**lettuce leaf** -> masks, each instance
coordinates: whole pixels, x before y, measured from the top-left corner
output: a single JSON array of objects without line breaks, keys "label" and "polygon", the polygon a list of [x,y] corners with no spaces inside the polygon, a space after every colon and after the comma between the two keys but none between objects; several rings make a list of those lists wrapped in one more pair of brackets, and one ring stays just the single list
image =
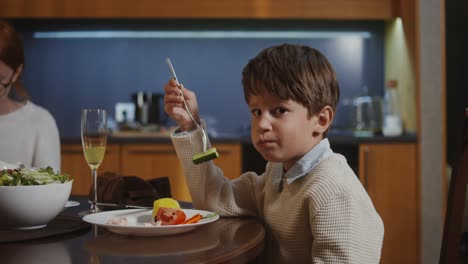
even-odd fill
[{"label": "lettuce leaf", "polygon": [[40,185],[56,183],[62,183],[66,182],[70,180],[70,176],[67,174],[62,174],[54,172],[52,168],[49,166],[45,168],[33,169],[26,169],[22,168],[14,169],[8,169],[0,170],[0,186],[15,186],[36,185]]}]

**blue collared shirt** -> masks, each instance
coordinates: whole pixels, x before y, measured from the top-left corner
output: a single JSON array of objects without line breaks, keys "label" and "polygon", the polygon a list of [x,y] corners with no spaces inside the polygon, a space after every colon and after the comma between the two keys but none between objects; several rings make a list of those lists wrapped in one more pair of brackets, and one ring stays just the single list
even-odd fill
[{"label": "blue collared shirt", "polygon": [[330,144],[327,138],[323,139],[314,147],[308,152],[298,161],[284,174],[283,178],[286,179],[287,184],[291,184],[294,181],[306,175],[311,171],[323,160],[331,156],[333,153],[332,149],[330,148]]}]

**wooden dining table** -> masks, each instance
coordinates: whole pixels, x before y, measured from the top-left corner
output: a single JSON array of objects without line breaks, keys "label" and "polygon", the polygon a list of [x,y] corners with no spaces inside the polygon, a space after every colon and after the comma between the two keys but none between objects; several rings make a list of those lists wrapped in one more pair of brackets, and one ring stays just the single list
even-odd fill
[{"label": "wooden dining table", "polygon": [[[200,226],[188,232],[175,235],[144,237],[115,234],[103,227],[82,223],[87,227],[74,232],[29,240],[10,242],[0,242],[0,263],[4,264],[11,263],[97,263],[101,264],[110,263],[217,263],[261,263],[264,246],[265,229],[261,221],[255,218],[235,217],[222,217],[216,221]],[[73,197],[69,199],[80,202],[79,206],[68,208],[61,213],[62,218],[72,217],[80,221],[78,214],[89,208],[86,197]]]}]

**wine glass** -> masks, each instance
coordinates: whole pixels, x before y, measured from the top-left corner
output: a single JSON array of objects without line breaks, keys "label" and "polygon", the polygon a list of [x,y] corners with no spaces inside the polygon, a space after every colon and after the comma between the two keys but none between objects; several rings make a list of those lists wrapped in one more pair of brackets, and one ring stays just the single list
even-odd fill
[{"label": "wine glass", "polygon": [[83,109],[81,115],[81,133],[82,145],[85,158],[86,161],[90,167],[92,172],[93,190],[93,197],[91,204],[90,213],[95,213],[99,211],[97,204],[97,171],[105,155],[107,140],[107,117],[106,110],[102,109]]}]

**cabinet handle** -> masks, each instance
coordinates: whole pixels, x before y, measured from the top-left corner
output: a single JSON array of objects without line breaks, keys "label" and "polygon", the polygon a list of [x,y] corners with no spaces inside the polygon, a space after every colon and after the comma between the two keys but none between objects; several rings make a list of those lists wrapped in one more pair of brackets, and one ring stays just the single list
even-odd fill
[{"label": "cabinet handle", "polygon": [[175,154],[175,151],[173,150],[130,150],[126,152],[129,154],[141,155],[150,154]]},{"label": "cabinet handle", "polygon": [[364,186],[367,191],[368,189],[368,165],[370,153],[370,149],[367,147],[365,147],[363,151],[364,157]]}]

